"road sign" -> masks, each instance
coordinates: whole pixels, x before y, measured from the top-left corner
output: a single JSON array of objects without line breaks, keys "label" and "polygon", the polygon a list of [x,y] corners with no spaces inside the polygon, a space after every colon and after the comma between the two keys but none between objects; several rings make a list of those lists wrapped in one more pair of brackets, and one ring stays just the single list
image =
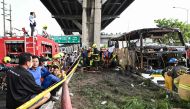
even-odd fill
[{"label": "road sign", "polygon": [[60,43],[64,43],[62,44],[66,43],[64,44],[75,43],[80,43],[80,36],[53,36],[51,37],[55,42]]},{"label": "road sign", "polygon": [[80,36],[68,36],[68,41],[66,42],[71,43],[80,43]]}]

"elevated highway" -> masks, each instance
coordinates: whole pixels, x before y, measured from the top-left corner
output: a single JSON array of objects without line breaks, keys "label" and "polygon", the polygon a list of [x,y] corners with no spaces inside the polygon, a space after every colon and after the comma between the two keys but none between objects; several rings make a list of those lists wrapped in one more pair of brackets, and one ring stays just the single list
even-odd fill
[{"label": "elevated highway", "polygon": [[82,39],[83,45],[89,46],[93,43],[97,43],[98,46],[100,42],[100,31],[110,24],[114,19],[118,18],[121,13],[135,0],[41,0],[41,1],[44,5],[50,12],[51,13],[53,18],[55,18],[58,23],[66,35],[71,35],[73,31],[74,32],[78,32],[82,35]]}]

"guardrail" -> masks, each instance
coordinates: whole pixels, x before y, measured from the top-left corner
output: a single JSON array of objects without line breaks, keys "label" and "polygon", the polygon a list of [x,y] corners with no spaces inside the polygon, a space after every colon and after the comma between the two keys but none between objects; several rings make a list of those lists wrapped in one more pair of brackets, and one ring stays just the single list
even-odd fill
[{"label": "guardrail", "polygon": [[[51,86],[47,89],[42,92],[33,98],[17,108],[18,109],[26,109],[30,107],[44,96],[48,93],[52,91],[52,90],[56,88],[62,84],[64,85],[62,87],[64,92],[67,92],[66,96],[62,91],[62,97],[67,98],[68,98],[69,94],[68,96],[68,88],[67,83],[68,85],[69,80],[75,71],[79,63],[80,58],[80,54],[77,58],[78,59],[74,62],[66,73],[66,76],[59,82]],[[71,104],[71,100],[70,103],[70,104],[67,102],[69,101],[66,101],[68,104],[62,104],[62,109],[64,108],[65,109],[72,109],[72,108]],[[71,105],[68,107],[71,107],[71,108],[68,108],[64,106],[67,105]],[[65,101],[61,101],[63,102],[61,103],[65,103]],[[65,100],[67,100],[66,98]]]}]

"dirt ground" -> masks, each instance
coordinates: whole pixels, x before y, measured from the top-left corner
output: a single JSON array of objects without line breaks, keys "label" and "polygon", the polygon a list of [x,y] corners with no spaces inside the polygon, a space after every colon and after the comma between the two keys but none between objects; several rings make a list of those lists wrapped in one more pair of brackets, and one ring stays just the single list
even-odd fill
[{"label": "dirt ground", "polygon": [[95,72],[79,71],[81,70],[76,71],[71,80],[69,84],[69,87],[71,95],[72,105],[74,109],[166,109],[175,108],[186,109],[190,109],[190,104],[177,100],[171,99],[173,100],[166,99],[165,96],[165,91],[162,89],[152,84],[151,84],[150,80],[143,80],[137,77],[132,76],[130,75],[126,75],[124,72],[116,70],[112,69],[103,69],[99,72]]}]

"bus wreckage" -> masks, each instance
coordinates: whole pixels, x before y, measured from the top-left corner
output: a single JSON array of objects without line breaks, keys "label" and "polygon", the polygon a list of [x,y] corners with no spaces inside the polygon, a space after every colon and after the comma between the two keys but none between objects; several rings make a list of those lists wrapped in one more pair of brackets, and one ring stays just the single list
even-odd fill
[{"label": "bus wreckage", "polygon": [[[187,58],[186,48],[182,33],[177,29],[167,28],[144,28],[146,29],[142,29],[131,31],[132,32],[122,34],[120,37],[113,38],[108,41],[108,45],[111,46],[115,45],[115,52],[117,55],[119,63],[124,69],[134,71],[134,70],[142,72],[142,74],[149,72],[149,76],[154,73],[155,74],[161,74],[162,70],[167,66],[168,66],[168,60],[171,58],[177,58],[182,66],[186,66],[188,65],[187,60],[188,56]],[[163,83],[164,78],[160,75],[161,79],[157,78]],[[154,80],[156,84],[157,83],[159,82],[158,80]],[[150,72],[148,71],[152,71],[154,72]],[[144,76],[148,78],[146,75]]]}]

